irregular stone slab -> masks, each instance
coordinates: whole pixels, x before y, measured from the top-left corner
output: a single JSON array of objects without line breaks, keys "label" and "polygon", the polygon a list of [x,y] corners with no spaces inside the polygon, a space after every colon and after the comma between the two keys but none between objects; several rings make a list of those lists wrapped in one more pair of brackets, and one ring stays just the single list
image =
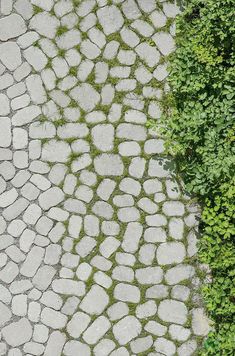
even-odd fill
[{"label": "irregular stone slab", "polygon": [[[0,303],[0,327],[2,328],[10,319],[12,315],[11,311],[10,310],[6,305],[1,302]],[[1,289],[0,292],[2,292]]]},{"label": "irregular stone slab", "polygon": [[155,341],[154,345],[157,352],[161,352],[159,353],[167,356],[171,356],[175,355],[176,347],[173,342],[164,338],[159,338]]},{"label": "irregular stone slab", "polygon": [[118,138],[123,139],[125,139],[137,141],[143,141],[146,139],[147,135],[145,127],[144,127],[140,125],[135,125],[127,123],[122,124],[118,125],[116,134]]},{"label": "irregular stone slab", "polygon": [[114,290],[114,297],[118,300],[125,301],[123,302],[138,303],[140,300],[140,292],[138,287],[127,284],[121,283],[117,285]]},{"label": "irregular stone slab", "polygon": [[158,32],[152,37],[153,39],[160,51],[164,56],[168,55],[173,52],[175,48],[175,44],[173,39],[171,35],[169,33],[163,32]]},{"label": "irregular stone slab", "polygon": [[124,345],[128,343],[128,342],[136,337],[140,334],[142,328],[140,323],[136,317],[132,316],[126,316],[120,321],[116,324],[114,325],[113,330],[114,335],[116,339],[120,345]]},{"label": "irregular stone slab", "polygon": [[172,162],[169,160],[163,158],[159,159],[155,159],[151,158],[149,162],[149,168],[148,173],[150,177],[154,177],[163,178],[168,177],[170,174],[170,169],[172,165]]},{"label": "irregular stone slab", "polygon": [[56,131],[55,127],[52,123],[48,122],[41,123],[37,121],[35,122],[33,122],[29,127],[29,137],[34,139],[37,138],[52,138],[56,135]]},{"label": "irregular stone slab", "polygon": [[72,89],[70,93],[73,99],[76,100],[82,109],[88,112],[94,109],[95,107],[98,103],[100,99],[100,95],[98,93],[92,86],[92,85],[85,83],[82,84]]},{"label": "irregular stone slab", "polygon": [[157,284],[161,282],[163,277],[163,272],[161,268],[159,267],[147,267],[145,268],[137,269],[136,272],[136,278],[140,284]]},{"label": "irregular stone slab", "polygon": [[30,21],[29,27],[34,30],[36,30],[39,34],[48,38],[52,39],[55,37],[56,31],[60,24],[59,20],[54,16],[51,15],[46,12],[41,12],[43,13],[36,14]]},{"label": "irregular stone slab", "polygon": [[104,316],[100,316],[92,323],[84,333],[83,335],[83,339],[85,340],[87,344],[92,345],[96,344],[101,337],[104,336],[111,326],[111,324],[109,320]]},{"label": "irregular stone slab", "polygon": [[54,292],[61,294],[79,296],[83,296],[85,292],[85,286],[83,282],[70,280],[68,279],[57,279],[52,282],[52,288]]},{"label": "irregular stone slab", "polygon": [[164,214],[168,216],[180,216],[184,215],[185,210],[184,205],[182,202],[176,201],[168,201],[163,204],[163,208],[162,209]]},{"label": "irregular stone slab", "polygon": [[14,203],[4,210],[2,214],[4,218],[8,221],[14,220],[17,217],[26,209],[29,204],[29,201],[24,198],[18,198]]},{"label": "irregular stone slab", "polygon": [[167,299],[160,302],[158,310],[158,314],[160,318],[161,319],[166,322],[169,322],[183,325],[186,322],[188,313],[187,309],[184,303],[178,301]]},{"label": "irregular stone slab", "polygon": [[136,51],[137,53],[143,61],[145,61],[149,67],[153,67],[157,65],[159,61],[160,57],[160,55],[158,51],[155,47],[153,47],[146,43],[141,43],[136,47]]},{"label": "irregular stone slab", "polygon": [[63,192],[60,188],[56,187],[53,187],[44,192],[39,196],[39,204],[43,210],[47,210],[63,201],[64,197],[64,193]]},{"label": "irregular stone slab", "polygon": [[115,344],[112,340],[106,339],[102,339],[94,348],[94,354],[97,355],[109,355],[111,351],[115,348]]},{"label": "irregular stone slab", "polygon": [[97,11],[97,15],[100,23],[103,28],[104,33],[107,35],[119,31],[122,26],[124,22],[124,20],[120,11],[117,7],[112,5],[113,6],[106,6],[102,8]]},{"label": "irregular stone slab", "polygon": [[105,152],[110,151],[113,149],[114,134],[114,129],[112,125],[107,124],[102,124],[100,125],[96,125],[91,131],[93,142],[96,147],[100,150]]},{"label": "irregular stone slab", "polygon": [[15,126],[22,126],[31,122],[37,117],[40,115],[41,111],[39,107],[37,106],[32,105],[25,108],[18,110],[16,114],[13,115],[12,120],[12,124]]},{"label": "irregular stone slab", "polygon": [[55,332],[52,332],[49,338],[44,352],[44,356],[52,356],[50,355],[57,356],[61,356],[63,347],[65,343],[66,339],[64,334],[58,331],[53,331]]},{"label": "irregular stone slab", "polygon": [[89,314],[94,314],[98,315],[102,313],[109,302],[109,298],[107,294],[102,287],[101,287],[97,285],[93,285],[90,290],[84,298],[81,303],[79,307],[85,312]]},{"label": "irregular stone slab", "polygon": [[179,283],[185,280],[189,279],[193,277],[195,273],[195,271],[194,267],[189,265],[185,265],[181,264],[172,268],[167,271],[165,276],[166,282],[170,285],[178,284]]},{"label": "irregular stone slab", "polygon": [[73,161],[71,166],[72,170],[73,173],[77,172],[89,166],[92,162],[91,156],[88,154],[84,154],[80,156],[80,157]]},{"label": "irregular stone slab", "polygon": [[69,221],[69,225],[68,230],[71,237],[76,238],[79,236],[82,225],[82,218],[79,216],[71,216]]},{"label": "irregular stone slab", "polygon": [[0,94],[0,115],[3,116],[4,116],[10,113],[10,109],[9,100],[5,94]]},{"label": "irregular stone slab", "polygon": [[177,350],[178,354],[182,356],[189,356],[193,355],[197,348],[197,344],[195,340],[189,340],[181,345]]},{"label": "irregular stone slab", "polygon": [[42,323],[54,329],[59,329],[64,328],[67,322],[67,316],[66,316],[60,312],[59,312],[47,307],[43,309],[41,315],[41,319]]},{"label": "irregular stone slab", "polygon": [[95,170],[99,175],[104,176],[118,176],[122,175],[124,167],[121,159],[118,155],[114,154],[101,154],[101,155],[95,158],[94,161]]},{"label": "irregular stone slab", "polygon": [[136,252],[138,248],[140,238],[141,238],[143,230],[143,226],[140,223],[136,222],[130,222],[127,226],[123,239],[122,246],[123,250],[127,252],[132,253]]},{"label": "irregular stone slab", "polygon": [[0,207],[3,208],[4,208],[10,205],[17,199],[18,195],[18,193],[16,189],[14,188],[11,189],[5,192],[0,195]]},{"label": "irregular stone slab", "polygon": [[19,269],[16,263],[9,261],[5,267],[0,271],[0,280],[8,284],[14,281],[14,280],[17,276],[19,273]]},{"label": "irregular stone slab", "polygon": [[32,327],[28,320],[29,319],[23,318],[18,321],[10,324],[2,329],[2,333],[3,337],[10,346],[15,347],[22,345],[30,340],[32,335]]},{"label": "irregular stone slab", "polygon": [[12,38],[13,38],[17,37],[26,32],[27,28],[25,23],[23,19],[20,15],[16,14],[11,14],[11,15],[4,17],[0,19],[0,40],[2,41],[6,41]]},{"label": "irregular stone slab", "polygon": [[186,251],[183,243],[177,242],[165,242],[167,243],[163,243],[158,247],[156,255],[159,264],[162,265],[166,265],[176,263],[180,263],[183,261],[186,256]]},{"label": "irregular stone slab", "polygon": [[[5,66],[11,71],[15,70],[22,62],[21,57],[21,53],[18,45],[14,42],[8,42],[6,43],[0,44],[0,59]],[[1,23],[1,19],[0,21]],[[1,28],[0,30],[1,32]]]},{"label": "irregular stone slab", "polygon": [[63,351],[65,356],[76,356],[74,355],[90,356],[91,354],[90,347],[78,341],[72,341],[74,340],[70,341],[69,341],[66,343]]},{"label": "irregular stone slab", "polygon": [[182,341],[186,341],[189,337],[191,333],[190,329],[185,328],[181,326],[172,324],[169,328],[169,333],[174,340]]},{"label": "irregular stone slab", "polygon": [[194,334],[199,336],[206,336],[210,330],[209,320],[205,314],[203,309],[201,308],[197,308],[192,310],[192,326]]},{"label": "irregular stone slab", "polygon": [[153,342],[152,336],[148,335],[150,336],[142,337],[144,338],[139,338],[131,342],[131,350],[136,354],[143,352],[147,350],[152,346]]},{"label": "irregular stone slab", "polygon": [[26,85],[30,96],[33,103],[36,104],[42,104],[47,101],[46,91],[45,90],[40,76],[35,74],[30,76],[26,79]]},{"label": "irregular stone slab", "polygon": [[[11,121],[9,118],[5,117],[1,117],[0,120],[0,124],[1,128],[0,133],[0,147],[9,147],[11,143]],[[1,188],[0,190],[1,192]]]},{"label": "irregular stone slab", "polygon": [[50,140],[49,142],[43,145],[42,150],[42,160],[52,162],[59,162],[64,163],[62,162],[67,162],[69,156],[71,152],[71,151],[70,147],[68,143],[62,141]]},{"label": "irregular stone slab", "polygon": [[32,281],[36,288],[40,289],[41,290],[46,290],[51,283],[52,280],[56,273],[56,271],[53,267],[45,265],[39,268]]},{"label": "irregular stone slab", "polygon": [[70,336],[74,338],[78,338],[87,327],[89,324],[91,319],[87,314],[80,312],[78,312],[73,315],[72,319],[68,322],[67,326],[67,330]]},{"label": "irregular stone slab", "polygon": [[44,254],[44,249],[40,247],[36,246],[34,246],[30,251],[27,256],[27,257],[22,266],[20,270],[20,273],[25,276],[28,277],[33,277],[35,274],[42,261]]}]

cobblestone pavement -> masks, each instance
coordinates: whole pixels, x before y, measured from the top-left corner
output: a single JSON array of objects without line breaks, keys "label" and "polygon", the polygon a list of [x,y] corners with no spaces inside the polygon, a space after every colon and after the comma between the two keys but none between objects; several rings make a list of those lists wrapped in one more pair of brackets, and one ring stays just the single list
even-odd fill
[{"label": "cobblestone pavement", "polygon": [[0,23],[0,160],[0,355],[18,356],[23,355],[67,356],[192,355],[197,353],[199,339],[208,332],[208,325],[196,290],[199,284],[198,271],[193,262],[197,239],[197,209],[183,193],[174,177],[173,163],[164,155],[164,141],[145,126],[147,117],[157,120],[161,114],[160,102],[164,92],[168,91],[166,63],[167,57],[174,49],[174,19],[179,9],[170,2],[150,0],[16,0],[2,0]]}]

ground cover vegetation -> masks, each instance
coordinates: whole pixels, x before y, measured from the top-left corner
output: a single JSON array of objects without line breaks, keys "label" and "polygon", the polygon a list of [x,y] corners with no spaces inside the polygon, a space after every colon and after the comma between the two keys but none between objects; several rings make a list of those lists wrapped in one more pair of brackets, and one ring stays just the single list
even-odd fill
[{"label": "ground cover vegetation", "polygon": [[209,265],[211,272],[211,282],[206,284],[202,288],[202,293],[209,316],[212,321],[212,328],[204,344],[202,355],[235,355],[235,325],[234,321],[235,307],[235,289],[234,285],[235,267],[235,226],[234,222],[235,202],[235,180],[234,176],[235,168],[235,92],[234,88],[235,78],[235,0],[190,0],[183,3],[183,11],[176,21],[176,50],[170,60],[170,73],[169,80],[171,87],[171,93],[165,98],[164,111],[160,125],[167,142],[168,151],[175,156],[179,172],[183,178],[188,192],[197,197],[202,207],[202,212],[200,226],[201,234],[199,250],[199,261]]}]

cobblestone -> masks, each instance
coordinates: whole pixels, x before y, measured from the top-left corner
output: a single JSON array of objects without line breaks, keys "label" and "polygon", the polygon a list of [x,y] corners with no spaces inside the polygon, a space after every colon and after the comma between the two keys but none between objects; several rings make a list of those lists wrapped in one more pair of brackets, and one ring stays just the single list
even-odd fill
[{"label": "cobblestone", "polygon": [[88,0],[78,1],[6,0],[1,2],[0,37],[0,202],[0,318],[1,333],[0,354],[11,356],[35,355],[56,356],[95,356],[174,355],[185,356],[194,354],[199,346],[197,338],[206,336],[209,330],[208,320],[197,301],[197,293],[194,287],[198,280],[197,272],[189,258],[197,254],[198,207],[191,206],[174,177],[174,165],[165,154],[164,140],[154,131],[146,127],[147,118],[159,119],[161,115],[161,101],[167,88],[167,57],[175,48],[173,32],[167,27],[179,12],[179,7],[167,1],[143,0]]}]

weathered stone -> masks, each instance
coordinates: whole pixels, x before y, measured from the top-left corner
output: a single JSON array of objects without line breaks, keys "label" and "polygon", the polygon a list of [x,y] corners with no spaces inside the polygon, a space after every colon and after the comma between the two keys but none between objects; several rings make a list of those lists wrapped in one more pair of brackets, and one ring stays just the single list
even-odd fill
[{"label": "weathered stone", "polygon": [[17,14],[12,14],[8,16],[1,18],[0,23],[0,40],[2,41],[6,41],[12,38],[13,38],[17,37],[26,32],[26,25],[22,17]]},{"label": "weathered stone", "polygon": [[90,356],[91,354],[89,346],[86,345],[78,341],[75,341],[71,340],[73,341],[68,341],[65,345],[63,351],[65,355],[66,356],[72,356],[77,355]]},{"label": "weathered stone", "polygon": [[43,145],[42,152],[42,159],[46,161],[53,162],[66,162],[68,159],[69,155],[71,152],[71,150],[69,146],[66,142],[60,141],[50,140],[49,142]]},{"label": "weathered stone", "polygon": [[64,327],[65,326],[67,321],[67,317],[63,314],[50,308],[47,308],[47,307],[43,309],[41,315],[41,319],[42,323],[54,329],[59,329]]},{"label": "weathered stone", "polygon": [[53,16],[46,12],[36,14],[31,20],[30,23],[30,28],[37,31],[39,34],[48,38],[53,39],[55,36],[57,27],[59,26],[59,21]]},{"label": "weathered stone", "polygon": [[78,102],[82,109],[89,112],[89,111],[93,110],[98,103],[100,99],[100,95],[98,93],[90,84],[85,84],[85,83],[78,86],[71,90],[71,94],[72,98]]},{"label": "weathered stone", "polygon": [[186,255],[185,247],[184,247],[183,243],[177,242],[165,242],[167,243],[163,243],[158,247],[156,255],[158,262],[160,265],[164,265],[182,262]]},{"label": "weathered stone", "polygon": [[57,279],[52,282],[52,288],[56,293],[68,295],[83,296],[85,292],[85,286],[83,282],[70,280],[66,279]]},{"label": "weathered stone", "polygon": [[154,345],[157,352],[160,352],[160,354],[163,354],[167,356],[171,356],[175,355],[176,347],[173,342],[168,340],[164,338],[159,338],[155,341]]},{"label": "weathered stone", "polygon": [[102,176],[117,176],[122,175],[124,167],[121,159],[118,155],[112,154],[102,154],[94,159],[94,163],[95,169],[98,174]]},{"label": "weathered stone", "polygon": [[6,305],[1,302],[0,303],[0,324],[1,328],[9,321],[12,315],[11,311],[10,310]]},{"label": "weathered stone", "polygon": [[113,330],[114,335],[120,345],[124,345],[134,338],[136,337],[140,334],[141,330],[141,325],[139,321],[133,316],[126,316],[120,321],[116,324],[114,325]]},{"label": "weathered stone", "polygon": [[160,302],[158,310],[158,314],[160,318],[161,319],[166,322],[170,322],[183,325],[186,321],[188,312],[186,307],[184,303],[173,300],[167,299]]},{"label": "weathered stone", "polygon": [[25,318],[23,318],[19,320],[19,321],[11,323],[2,329],[2,334],[4,338],[9,345],[13,347],[19,346],[29,341],[32,335],[32,327],[28,320]]},{"label": "weathered stone", "polygon": [[80,305],[80,308],[84,311],[90,314],[94,314],[98,315],[102,313],[105,308],[108,304],[109,300],[109,298],[104,289],[97,285],[93,285],[89,292],[87,294],[82,301]]},{"label": "weathered stone", "polygon": [[114,297],[118,300],[120,300],[126,302],[134,303],[138,303],[140,299],[140,292],[138,288],[138,287],[127,284],[121,283],[117,285],[114,290]]},{"label": "weathered stone", "polygon": [[18,66],[22,63],[20,50],[18,45],[14,42],[9,41],[0,45],[0,59],[5,66],[11,71],[15,70]]},{"label": "weathered stone", "polygon": [[74,338],[78,338],[87,327],[88,326],[91,319],[87,314],[80,312],[78,312],[73,315],[72,319],[68,322],[67,327],[66,327],[69,334],[70,335]]},{"label": "weathered stone", "polygon": [[198,309],[193,309],[192,314],[192,324],[193,332],[196,334],[194,335],[206,336],[208,333],[210,329],[209,320],[205,314],[202,308],[196,308]]},{"label": "weathered stone", "polygon": [[112,5],[113,6],[107,6],[102,8],[97,11],[97,15],[100,22],[103,28],[104,33],[107,35],[117,32],[122,26],[124,22],[124,20],[120,11],[118,8]]},{"label": "weathered stone", "polygon": [[44,352],[44,356],[49,356],[53,354],[55,356],[60,356],[62,352],[63,347],[65,343],[65,335],[59,331],[53,331],[51,334],[47,343],[47,345]]},{"label": "weathered stone", "polygon": [[101,337],[108,331],[111,326],[111,324],[109,320],[104,316],[100,316],[92,323],[84,333],[83,335],[83,339],[90,345],[92,345],[96,344]]},{"label": "weathered stone", "polygon": [[47,191],[42,193],[39,197],[39,205],[40,205],[42,209],[47,210],[52,207],[56,205],[61,202],[64,198],[64,194],[61,189],[58,188],[58,187],[54,187],[47,190]]}]

